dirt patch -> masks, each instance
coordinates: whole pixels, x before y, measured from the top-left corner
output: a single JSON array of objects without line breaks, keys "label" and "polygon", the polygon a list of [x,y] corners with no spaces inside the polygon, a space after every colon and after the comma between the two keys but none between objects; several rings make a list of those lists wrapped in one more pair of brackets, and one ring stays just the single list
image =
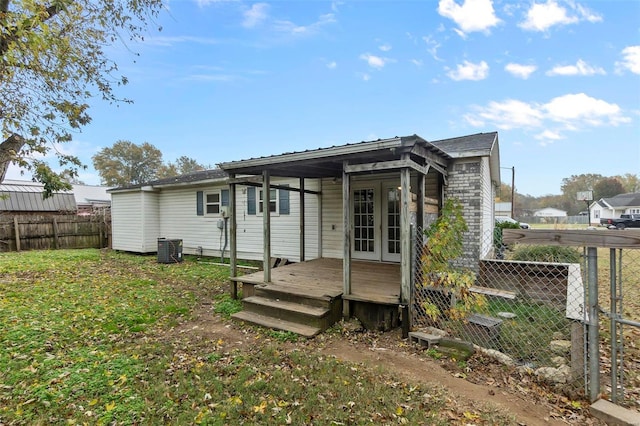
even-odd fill
[{"label": "dirt patch", "polygon": [[[400,330],[392,332],[384,333],[356,332],[338,333],[326,333],[309,340],[302,340],[296,343],[278,342],[286,348],[314,351],[323,355],[333,356],[341,360],[359,364],[398,376],[400,380],[410,383],[427,383],[443,387],[455,397],[458,405],[474,407],[491,406],[515,416],[519,425],[560,425],[564,424],[603,425],[600,421],[590,416],[587,409],[576,406],[575,402],[546,390],[534,383],[515,377],[503,366],[492,360],[477,354],[462,368],[450,360],[445,359],[437,360],[430,358],[425,351],[401,338]],[[242,326],[212,313],[211,305],[205,304],[195,311],[193,319],[164,334],[162,339],[170,340],[187,337],[192,341],[209,341],[222,342],[225,351],[252,347],[260,330]]]}]

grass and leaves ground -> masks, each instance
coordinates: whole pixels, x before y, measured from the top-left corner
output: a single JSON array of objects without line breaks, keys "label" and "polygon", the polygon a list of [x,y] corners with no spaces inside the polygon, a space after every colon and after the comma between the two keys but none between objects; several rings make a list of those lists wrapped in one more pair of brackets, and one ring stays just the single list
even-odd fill
[{"label": "grass and leaves ground", "polygon": [[345,362],[316,350],[323,340],[316,343],[300,342],[288,333],[254,332],[245,336],[253,344],[239,345],[221,338],[189,338],[190,322],[207,305],[209,314],[226,318],[238,308],[238,303],[225,295],[228,268],[190,260],[174,265],[158,264],[154,258],[91,249],[87,250],[38,251],[0,254],[0,424],[426,424],[514,424],[514,417],[493,407],[465,404],[442,387],[404,379],[366,366]]}]

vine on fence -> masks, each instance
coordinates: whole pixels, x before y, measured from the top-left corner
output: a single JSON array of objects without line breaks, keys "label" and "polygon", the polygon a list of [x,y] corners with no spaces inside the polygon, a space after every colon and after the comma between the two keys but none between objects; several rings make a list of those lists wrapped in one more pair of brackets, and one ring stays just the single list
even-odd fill
[{"label": "vine on fence", "polygon": [[441,214],[425,232],[426,242],[421,255],[422,273],[422,279],[419,284],[422,288],[433,289],[440,293],[439,297],[425,298],[420,307],[429,318],[435,323],[443,316],[452,319],[461,319],[465,317],[472,311],[478,310],[487,304],[484,296],[470,292],[470,287],[475,283],[475,273],[469,270],[464,270],[453,266],[452,261],[460,257],[463,253],[463,235],[468,229],[463,213],[462,204],[456,198],[448,198],[444,203]]}]

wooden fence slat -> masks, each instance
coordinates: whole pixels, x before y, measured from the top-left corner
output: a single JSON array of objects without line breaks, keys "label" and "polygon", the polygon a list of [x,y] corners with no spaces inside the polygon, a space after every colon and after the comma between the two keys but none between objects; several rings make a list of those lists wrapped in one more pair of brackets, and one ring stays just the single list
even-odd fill
[{"label": "wooden fence slat", "polygon": [[19,225],[17,217],[14,217],[15,238],[16,244],[16,251],[21,251],[20,238]]},{"label": "wooden fence slat", "polygon": [[110,223],[111,219],[108,212],[89,216],[65,215],[9,215],[5,213],[0,214],[0,251],[45,249],[84,248],[100,248],[109,247],[111,230]]}]

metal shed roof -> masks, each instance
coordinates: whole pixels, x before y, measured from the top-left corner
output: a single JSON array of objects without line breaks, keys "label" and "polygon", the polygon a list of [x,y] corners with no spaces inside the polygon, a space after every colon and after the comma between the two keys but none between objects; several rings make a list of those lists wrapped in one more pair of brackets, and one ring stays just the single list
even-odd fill
[{"label": "metal shed roof", "polygon": [[0,211],[31,212],[49,212],[76,211],[77,206],[75,200],[74,195],[70,193],[55,193],[49,198],[43,199],[42,188],[30,186],[25,187],[23,191],[18,192],[14,186],[11,191],[6,191],[7,185],[0,185]]}]

